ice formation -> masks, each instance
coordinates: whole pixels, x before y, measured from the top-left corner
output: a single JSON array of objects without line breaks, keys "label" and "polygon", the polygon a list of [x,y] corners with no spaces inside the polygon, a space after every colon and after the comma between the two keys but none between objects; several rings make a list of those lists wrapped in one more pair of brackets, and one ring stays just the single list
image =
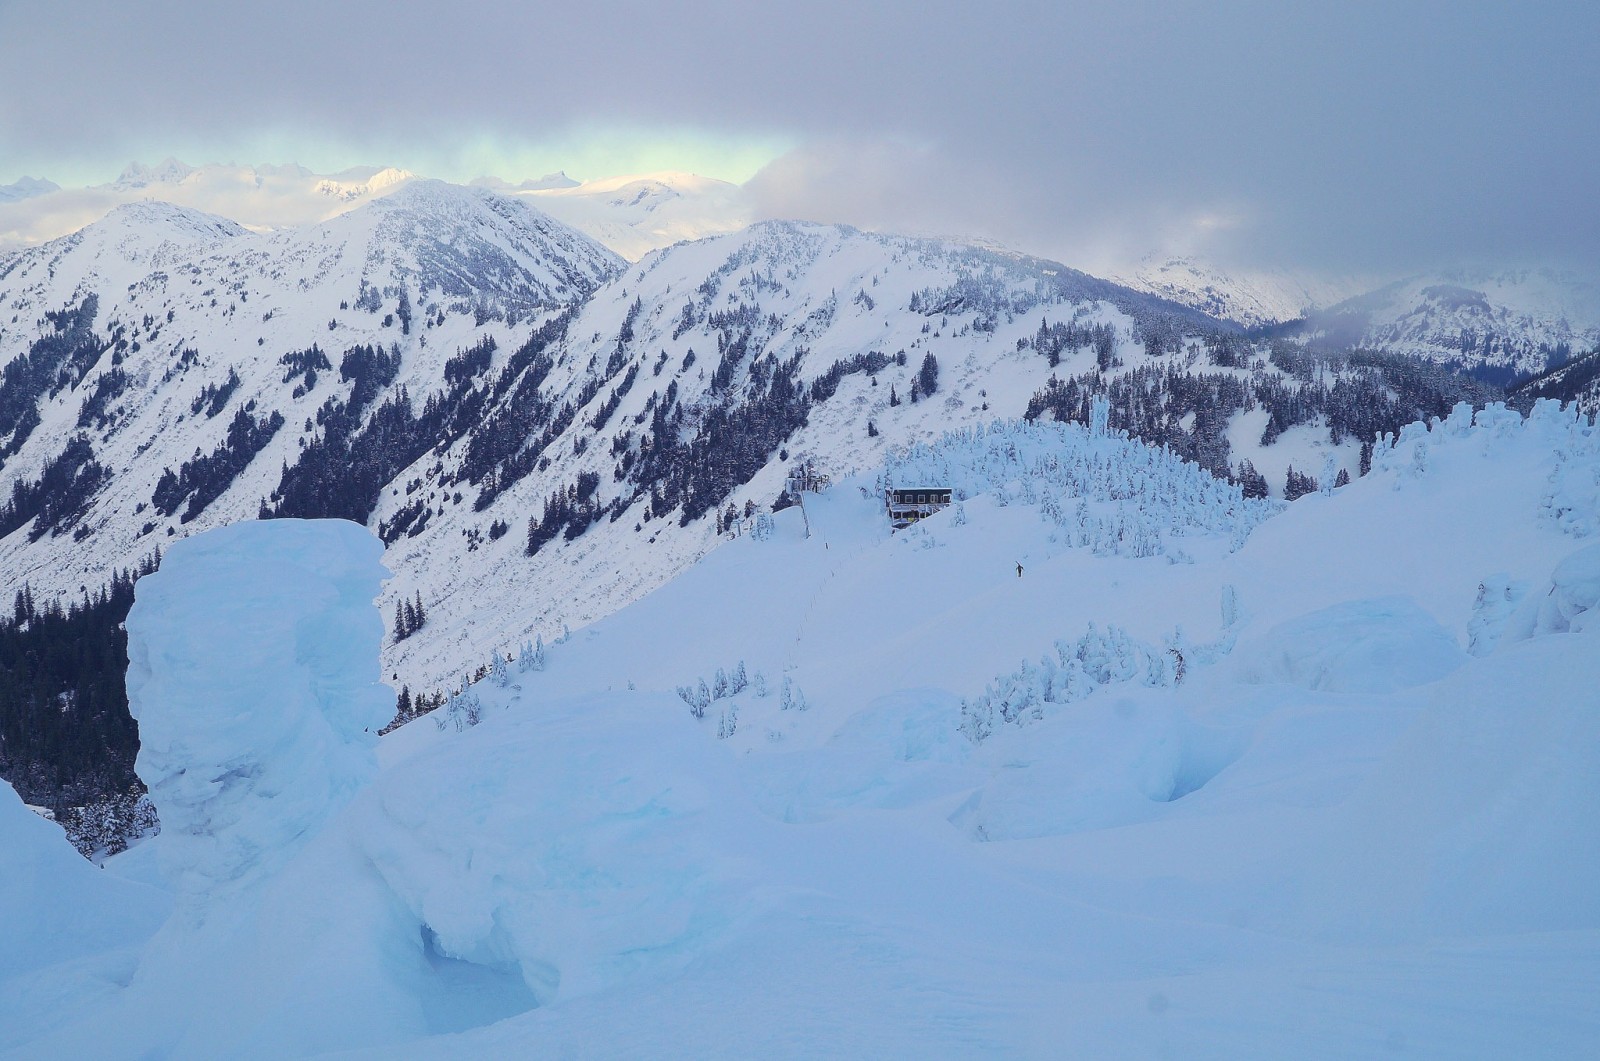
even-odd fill
[{"label": "ice formation", "polygon": [[362,527],[342,520],[243,522],[175,543],[158,572],[141,580],[127,623],[130,661],[127,683],[131,711],[140,724],[141,747],[136,768],[150,790],[164,826],[157,842],[164,868],[180,895],[213,899],[280,864],[376,772],[377,731],[394,715],[394,692],[378,682],[383,623],[374,603],[384,576],[380,543]]}]

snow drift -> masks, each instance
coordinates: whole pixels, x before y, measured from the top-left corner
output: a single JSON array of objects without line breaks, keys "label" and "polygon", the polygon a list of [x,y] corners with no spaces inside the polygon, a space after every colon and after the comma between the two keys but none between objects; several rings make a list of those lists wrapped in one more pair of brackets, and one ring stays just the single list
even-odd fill
[{"label": "snow drift", "polygon": [[[1591,999],[1600,972],[1599,633],[1600,565],[1583,505],[1600,457],[1594,426],[1546,406],[1528,420],[1495,408],[1415,427],[1376,448],[1373,474],[1327,493],[1254,507],[1127,443],[1062,427],[958,433],[890,471],[947,477],[968,499],[891,535],[872,472],[846,479],[713,552],[641,602],[546,646],[543,667],[499,668],[467,691],[482,707],[479,724],[402,726],[371,748],[376,548],[355,529],[276,525],[231,531],[240,553],[178,550],[137,617],[141,712],[155,725],[148,775],[158,787],[187,909],[142,950],[137,974],[107,984],[69,962],[43,969],[45,989],[0,996],[0,1046],[42,1056],[1040,1056],[1372,1056],[1397,1049],[1429,1056],[1590,1056],[1600,1039]],[[282,701],[297,718],[294,734],[234,708]],[[257,572],[233,582],[274,606],[215,588],[247,552]],[[1101,521],[1122,506],[1131,537],[1072,516],[1081,497]],[[710,677],[710,706],[674,695]],[[160,681],[180,693],[169,709],[156,703]],[[980,700],[993,725],[970,726]]]}]

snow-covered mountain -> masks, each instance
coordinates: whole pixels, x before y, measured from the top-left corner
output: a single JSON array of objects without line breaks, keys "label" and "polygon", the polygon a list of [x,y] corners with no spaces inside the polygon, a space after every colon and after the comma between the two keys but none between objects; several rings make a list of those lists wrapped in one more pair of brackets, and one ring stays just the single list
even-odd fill
[{"label": "snow-covered mountain", "polygon": [[654,252],[632,267],[527,204],[541,200],[419,181],[317,226],[262,234],[164,203],[130,204],[72,237],[1,260],[0,496],[14,496],[0,518],[0,563],[10,581],[29,584],[40,600],[100,583],[176,536],[255,515],[348,517],[377,531],[389,546],[385,607],[404,624],[404,604],[421,599],[429,622],[386,649],[386,671],[422,688],[443,688],[461,665],[526,638],[593,621],[650,592],[775,503],[801,460],[834,476],[878,464],[891,449],[1006,416],[1087,420],[1090,395],[1110,394],[1112,422],[1277,497],[1293,486],[1290,475],[1360,474],[1362,440],[1475,395],[1389,377],[1382,365],[1269,360],[1226,326],[1196,311],[1035,258],[838,227],[777,222]]},{"label": "snow-covered mountain", "polygon": [[1506,381],[1533,376],[1574,356],[1600,348],[1600,277],[1552,269],[1473,270],[1459,269],[1419,276],[1393,283],[1315,313],[1308,322],[1307,334],[1341,344],[1388,350],[1460,367]]},{"label": "snow-covered mountain", "polygon": [[60,187],[50,180],[25,176],[7,185],[0,185],[0,203],[12,203],[58,191]]},{"label": "snow-covered mountain", "polygon": [[1303,271],[1254,271],[1234,268],[1224,269],[1195,256],[1149,256],[1127,274],[1112,277],[1121,283],[1194,308],[1218,318],[1234,321],[1247,327],[1259,327],[1292,321],[1365,292],[1376,286],[1369,280],[1354,277],[1336,278]]},{"label": "snow-covered mountain", "polygon": [[622,264],[596,243],[515,200],[433,182],[415,182],[382,199],[320,225],[266,234],[250,234],[232,223],[162,203],[130,204],[68,238],[0,260],[0,347],[6,364],[0,382],[0,479],[8,496],[0,555],[7,583],[53,589],[103,582],[107,573],[183,531],[253,516],[335,407],[354,417],[376,398],[414,391],[421,398],[442,387],[452,357],[489,339],[509,343],[589,295]]},{"label": "snow-covered mountain", "polygon": [[1120,282],[1253,328],[1275,329],[1276,333],[1334,347],[1377,350],[1417,357],[1506,383],[1528,378],[1600,346],[1600,277],[1553,269],[1448,269],[1384,283],[1360,278],[1330,278],[1307,273],[1223,270],[1194,257],[1148,260]]},{"label": "snow-covered mountain", "polygon": [[152,166],[133,162],[112,182],[84,188],[61,188],[49,182],[21,182],[8,188],[24,188],[28,195],[10,194],[0,188],[0,251],[43,244],[99,220],[120,205],[155,201],[231,218],[256,232],[321,222],[419,178],[408,172],[392,168],[362,167],[335,174],[319,174],[295,164],[250,166],[227,164],[190,165],[171,158]]},{"label": "snow-covered mountain", "polygon": [[[1552,269],[1451,269],[1394,280],[1313,272],[1222,267],[1195,256],[1152,256],[1114,278],[1117,284],[1198,310],[1211,317],[1325,346],[1358,347],[1425,358],[1509,385],[1600,346],[1600,278]],[[321,222],[421,178],[400,168],[360,167],[336,174],[316,174],[301,166],[191,165],[169,158],[156,165],[131,164],[114,182],[89,189],[59,189],[47,182],[23,181],[0,191],[0,251],[39,244],[97,220],[118,204],[158,200],[234,219],[255,232]],[[527,198],[535,207],[594,239],[630,262],[672,244],[737,232],[756,216],[742,186],[678,171],[577,181],[560,172],[515,183],[486,176],[473,183],[498,194]]]},{"label": "snow-covered mountain", "polygon": [[254,191],[259,199],[282,198],[300,194],[315,210],[319,197],[348,204],[386,193],[417,177],[414,173],[392,167],[358,167],[331,175],[318,175],[296,164],[258,167],[216,164],[194,167],[171,157],[154,166],[132,163],[111,183],[89,191],[106,190],[122,193],[138,192],[186,205],[194,205],[236,197],[244,190]]},{"label": "snow-covered mountain", "polygon": [[[320,174],[295,164],[249,166],[213,163],[195,167],[171,157],[155,165],[132,163],[112,182],[86,188],[63,189],[50,182],[25,179],[0,187],[0,249],[41,244],[99,219],[119,204],[156,200],[235,219],[250,229],[261,231],[320,222],[423,178],[396,167],[358,167],[333,174]],[[478,178],[472,185],[510,197],[525,196],[540,210],[589,235],[630,261],[672,243],[735,231],[750,223],[753,215],[740,185],[680,172],[619,176],[579,182],[559,172],[514,183],[491,177]]]},{"label": "snow-covered mountain", "polygon": [[[503,640],[593,620],[649,591],[712,546],[727,507],[770,506],[799,453],[836,472],[877,461],[887,447],[1022,411],[1052,371],[1094,364],[1093,341],[1133,358],[1141,327],[1200,332],[1218,327],[1200,315],[1044,262],[839,228],[775,223],[654,254],[628,271],[597,245],[514,198],[416,181],[389,196],[315,227],[264,234],[161,203],[127,205],[81,233],[0,261],[6,374],[0,491],[22,490],[4,519],[0,558],[9,579],[45,595],[100,581],[178,534],[258,514],[351,516],[390,541],[391,601],[425,599],[429,628],[391,648],[390,668],[421,684],[442,685],[463,657],[483,658]],[[1028,345],[1044,317],[1073,322],[1077,344],[1051,362]],[[555,543],[528,556],[531,517]]]}]

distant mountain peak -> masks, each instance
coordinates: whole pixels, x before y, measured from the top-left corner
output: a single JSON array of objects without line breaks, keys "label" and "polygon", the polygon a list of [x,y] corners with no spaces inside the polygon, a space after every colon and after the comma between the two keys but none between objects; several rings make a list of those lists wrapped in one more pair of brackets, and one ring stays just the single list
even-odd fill
[{"label": "distant mountain peak", "polygon": [[387,167],[362,177],[347,180],[348,174],[319,181],[314,190],[319,194],[343,201],[350,201],[379,194],[418,179],[416,173],[393,167]]},{"label": "distant mountain peak", "polygon": [[113,183],[112,188],[119,190],[134,190],[156,184],[177,184],[199,171],[173,157],[169,157],[153,167],[147,166],[137,162],[130,163]]},{"label": "distant mountain peak", "polygon": [[24,176],[12,183],[0,186],[0,203],[16,202],[60,190],[60,186],[47,179],[34,178],[30,176]]},{"label": "distant mountain peak", "polygon": [[481,176],[469,182],[470,186],[483,187],[500,192],[512,192],[545,191],[579,187],[581,183],[569,177],[564,171],[557,171],[535,179],[530,178],[514,183],[495,176]]},{"label": "distant mountain peak", "polygon": [[1291,321],[1371,289],[1375,282],[1369,278],[1327,276],[1300,270],[1277,271],[1227,268],[1192,254],[1176,255],[1150,254],[1128,273],[1111,277],[1118,282],[1197,309],[1212,316],[1233,321],[1249,328]]}]

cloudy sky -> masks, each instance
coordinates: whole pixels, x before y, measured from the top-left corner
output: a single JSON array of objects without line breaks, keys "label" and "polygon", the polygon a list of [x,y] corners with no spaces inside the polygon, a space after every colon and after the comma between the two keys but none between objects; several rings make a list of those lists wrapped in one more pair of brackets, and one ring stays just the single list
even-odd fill
[{"label": "cloudy sky", "polygon": [[358,164],[390,164],[457,181],[490,173],[515,180],[561,168],[582,178],[673,167],[746,182],[760,214],[852,222],[892,230],[983,236],[1083,265],[1154,251],[1194,251],[1234,264],[1373,271],[1465,260],[1594,263],[1600,234],[1600,3],[1578,2],[1185,3],[1040,2],[621,2],[284,0],[246,5],[185,0],[0,0],[0,184],[30,173],[68,185],[109,181],[129,161],[299,162],[325,173]]}]

